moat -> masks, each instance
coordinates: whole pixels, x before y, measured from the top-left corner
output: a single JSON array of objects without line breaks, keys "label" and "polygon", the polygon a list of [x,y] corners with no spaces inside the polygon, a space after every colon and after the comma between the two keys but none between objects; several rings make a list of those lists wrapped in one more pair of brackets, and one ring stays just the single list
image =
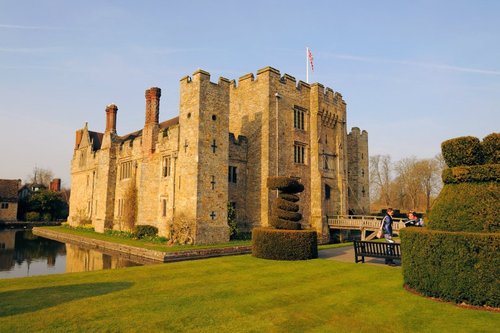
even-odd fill
[{"label": "moat", "polygon": [[0,279],[31,276],[109,269],[142,265],[143,263],[132,261],[127,258],[123,258],[117,255],[112,255],[100,252],[93,249],[88,249],[69,243],[62,243],[57,241],[34,235],[29,229],[0,229]]}]

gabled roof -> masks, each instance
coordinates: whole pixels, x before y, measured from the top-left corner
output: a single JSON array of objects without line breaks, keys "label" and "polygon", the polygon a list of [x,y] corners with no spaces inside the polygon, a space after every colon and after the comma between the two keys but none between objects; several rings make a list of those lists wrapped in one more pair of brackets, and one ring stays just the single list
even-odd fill
[{"label": "gabled roof", "polygon": [[0,201],[15,202],[17,202],[18,198],[18,190],[20,186],[21,182],[21,180],[16,180],[0,179]]},{"label": "gabled roof", "polygon": [[[129,140],[133,140],[138,137],[142,136],[143,129],[140,130],[136,131],[119,137],[119,140],[122,142]],[[163,122],[159,123],[159,128],[161,129],[165,129],[175,125],[179,125],[179,116],[176,117]]]},{"label": "gabled roof", "polygon": [[98,150],[102,147],[101,146],[103,140],[103,136],[104,134],[102,133],[90,131],[88,131],[90,139],[92,143],[92,147],[94,151]]}]

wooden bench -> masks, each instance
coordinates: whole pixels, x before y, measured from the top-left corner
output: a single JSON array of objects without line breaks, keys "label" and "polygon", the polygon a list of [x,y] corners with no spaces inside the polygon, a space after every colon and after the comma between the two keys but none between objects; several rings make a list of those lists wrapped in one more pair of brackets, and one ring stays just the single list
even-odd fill
[{"label": "wooden bench", "polygon": [[[390,259],[401,259],[401,255],[400,244],[398,243],[377,242],[373,241],[362,241],[354,240],[355,263],[357,263],[360,261],[364,263],[365,261],[365,257],[370,257]],[[361,257],[361,259],[357,258]]]}]

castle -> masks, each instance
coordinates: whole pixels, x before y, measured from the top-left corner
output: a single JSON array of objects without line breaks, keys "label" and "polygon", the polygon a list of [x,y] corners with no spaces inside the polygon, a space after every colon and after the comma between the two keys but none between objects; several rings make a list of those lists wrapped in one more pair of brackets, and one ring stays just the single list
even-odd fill
[{"label": "castle", "polygon": [[329,230],[326,220],[327,216],[351,213],[356,214],[367,213],[369,208],[368,155],[368,133],[355,127],[349,135],[346,129],[346,104],[340,94],[318,83],[310,84],[300,81],[271,67],[266,67],[253,74],[244,75],[236,82],[221,77],[217,83],[210,82],[210,74],[202,70],[180,79],[180,101],[179,116],[159,123],[160,88],[151,88],[145,91],[146,103],[144,128],[135,132],[120,136],[116,132],[117,106],[113,104],[106,106],[106,128],[104,133],[90,131],[87,126],[77,131],[71,170],[70,224],[92,223],[96,231],[103,232],[105,228],[126,229],[136,223],[156,226],[161,236],[176,237],[183,233],[184,240],[198,244],[224,242],[229,240],[227,217],[229,204],[234,208],[239,228],[249,230],[253,227],[268,225],[268,214],[276,193],[267,189],[266,183],[269,176],[296,176],[305,187],[300,199],[303,228],[314,228],[322,242],[329,241]]}]

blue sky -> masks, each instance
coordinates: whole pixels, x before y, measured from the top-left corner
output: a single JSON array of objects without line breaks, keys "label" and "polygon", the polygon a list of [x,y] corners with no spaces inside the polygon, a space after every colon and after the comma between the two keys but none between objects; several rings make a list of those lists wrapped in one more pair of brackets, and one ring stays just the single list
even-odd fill
[{"label": "blue sky", "polygon": [[412,156],[428,159],[440,152],[440,142],[453,137],[471,135],[481,138],[500,129],[500,1],[387,1],[281,1],[277,0],[229,1],[56,1],[0,1],[0,140],[2,144],[0,178],[26,178],[35,166],[51,169],[68,187],[75,131],[88,122],[90,130],[103,131],[105,124],[105,106],[110,103],[118,104],[118,135],[142,128],[144,120],[144,91],[153,85],[162,88],[160,121],[177,116],[179,104],[179,80],[199,68],[209,71],[214,82],[221,76],[234,79],[267,66],[272,66],[305,82],[305,47],[310,46],[314,56],[314,73],[310,73],[309,82],[319,82],[342,94],[347,103],[349,128],[356,126],[369,132],[370,154],[390,154],[394,160]]}]

